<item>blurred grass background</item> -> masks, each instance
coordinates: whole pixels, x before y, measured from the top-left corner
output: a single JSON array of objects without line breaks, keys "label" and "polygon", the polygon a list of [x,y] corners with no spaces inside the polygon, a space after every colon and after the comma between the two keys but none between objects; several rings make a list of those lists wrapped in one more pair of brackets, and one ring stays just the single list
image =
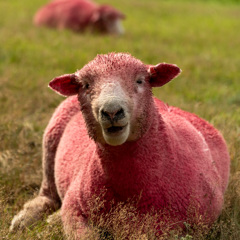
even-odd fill
[{"label": "blurred grass background", "polygon": [[[64,99],[48,89],[48,82],[56,76],[66,73],[71,73],[79,69],[99,53],[118,52],[127,52],[149,64],[156,64],[160,62],[175,63],[183,70],[182,74],[176,79],[162,88],[154,89],[154,94],[167,103],[197,114],[217,127],[223,134],[227,142],[231,157],[231,179],[226,198],[225,208],[217,223],[218,233],[213,239],[239,239],[240,233],[240,170],[240,59],[240,0],[179,0],[147,0],[100,0],[96,2],[111,4],[126,14],[127,18],[124,22],[126,33],[121,37],[86,34],[76,34],[69,31],[59,31],[43,28],[37,28],[33,26],[32,19],[37,9],[47,2],[42,0],[16,0],[6,1],[0,0],[0,177],[0,239],[15,239],[14,236],[7,236],[9,226],[11,219],[20,209],[26,200],[32,198],[39,188],[41,180],[41,141],[43,132],[55,107]],[[61,239],[61,231],[56,233],[43,224],[33,231],[27,231],[26,235],[16,235],[16,239]],[[46,235],[38,235],[44,230]]]}]

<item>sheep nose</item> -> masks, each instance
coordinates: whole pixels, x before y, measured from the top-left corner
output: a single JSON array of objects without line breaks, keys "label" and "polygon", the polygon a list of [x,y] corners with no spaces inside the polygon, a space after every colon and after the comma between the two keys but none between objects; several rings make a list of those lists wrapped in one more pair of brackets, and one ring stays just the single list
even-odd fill
[{"label": "sheep nose", "polygon": [[101,112],[101,116],[104,120],[104,118],[109,120],[111,121],[115,121],[115,122],[125,117],[124,111],[121,107],[120,109],[112,111],[108,110],[106,110],[102,109]]}]

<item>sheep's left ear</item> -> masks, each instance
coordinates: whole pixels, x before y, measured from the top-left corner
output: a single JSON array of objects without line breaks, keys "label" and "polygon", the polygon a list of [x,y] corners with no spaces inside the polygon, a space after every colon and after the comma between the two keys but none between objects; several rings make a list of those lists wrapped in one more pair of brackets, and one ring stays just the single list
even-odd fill
[{"label": "sheep's left ear", "polygon": [[174,78],[178,76],[181,72],[181,70],[177,65],[164,63],[161,63],[154,66],[150,65],[149,67],[148,65],[148,72],[150,76],[150,85],[153,87],[158,87],[162,86],[167,83]]},{"label": "sheep's left ear", "polygon": [[55,91],[59,94],[65,96],[69,96],[73,95],[78,94],[81,85],[77,80],[77,78],[75,74],[66,74],[55,78],[49,82],[49,87]]}]

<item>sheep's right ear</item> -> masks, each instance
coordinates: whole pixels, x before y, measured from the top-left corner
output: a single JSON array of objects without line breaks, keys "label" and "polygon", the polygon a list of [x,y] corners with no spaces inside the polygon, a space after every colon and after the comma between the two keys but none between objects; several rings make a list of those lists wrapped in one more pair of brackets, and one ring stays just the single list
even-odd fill
[{"label": "sheep's right ear", "polygon": [[69,96],[73,95],[78,94],[79,90],[79,89],[81,86],[81,85],[77,80],[77,78],[75,74],[67,74],[57,77],[50,81],[49,86],[49,87],[55,91],[59,94],[65,96]]}]

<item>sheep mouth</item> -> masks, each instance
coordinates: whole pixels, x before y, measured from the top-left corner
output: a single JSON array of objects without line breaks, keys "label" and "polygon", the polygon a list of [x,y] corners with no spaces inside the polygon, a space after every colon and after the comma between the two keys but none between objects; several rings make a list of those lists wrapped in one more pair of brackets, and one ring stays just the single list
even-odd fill
[{"label": "sheep mouth", "polygon": [[114,146],[120,145],[124,143],[128,138],[130,129],[130,127],[128,123],[125,123],[125,125],[117,125],[117,126],[112,124],[107,126],[104,127],[106,128],[102,128],[103,137],[107,144]]},{"label": "sheep mouth", "polygon": [[117,126],[113,126],[109,128],[107,128],[107,132],[110,133],[115,133],[120,131],[124,128],[122,127]]},{"label": "sheep mouth", "polygon": [[109,135],[116,135],[121,134],[124,130],[126,128],[127,124],[124,126],[112,126],[108,128],[105,129],[105,132]]}]

